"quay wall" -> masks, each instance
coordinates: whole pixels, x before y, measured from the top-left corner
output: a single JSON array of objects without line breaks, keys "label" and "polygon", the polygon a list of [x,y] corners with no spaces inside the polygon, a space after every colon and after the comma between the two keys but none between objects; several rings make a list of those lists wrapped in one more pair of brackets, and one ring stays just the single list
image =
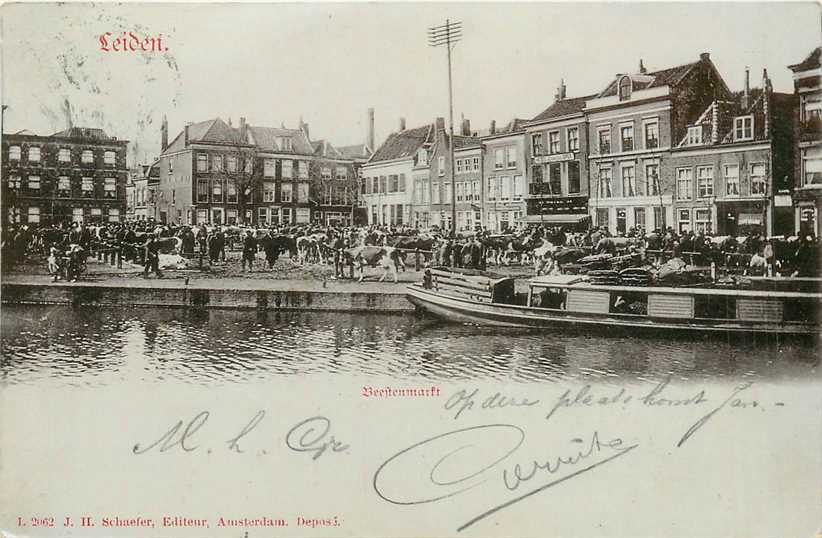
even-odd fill
[{"label": "quay wall", "polygon": [[263,289],[233,289],[229,287],[167,287],[140,287],[106,286],[89,283],[38,284],[3,282],[2,287],[2,304],[59,304],[82,306],[124,307],[128,306],[151,307],[238,308],[278,311],[301,310],[364,312],[414,312],[414,306],[406,299],[403,287],[398,287],[396,292],[374,291],[313,290]]}]

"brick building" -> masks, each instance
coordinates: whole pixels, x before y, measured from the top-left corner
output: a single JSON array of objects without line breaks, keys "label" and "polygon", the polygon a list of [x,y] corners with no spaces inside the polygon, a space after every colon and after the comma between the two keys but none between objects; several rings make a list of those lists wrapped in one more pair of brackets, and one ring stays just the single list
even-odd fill
[{"label": "brick building", "polygon": [[618,75],[596,96],[586,101],[584,111],[588,121],[590,198],[589,212],[595,224],[605,226],[613,233],[623,233],[638,225],[647,230],[673,225],[674,217],[674,168],[671,162],[671,150],[686,134],[688,125],[696,121],[714,99],[730,99],[731,94],[707,53],[702,53],[698,61],[658,71],[648,72],[641,63],[638,73]]},{"label": "brick building", "polygon": [[485,178],[484,189],[485,200],[484,205],[484,224],[491,232],[503,232],[515,226],[525,218],[525,208],[526,177],[530,164],[530,142],[525,130],[526,120],[514,119],[499,130],[493,121],[488,134],[482,137],[483,151],[483,173]]},{"label": "brick building", "polygon": [[817,237],[822,236],[822,226],[820,222],[822,203],[822,83],[822,68],[820,64],[821,47],[817,47],[800,63],[789,66],[793,73],[794,91],[796,98],[795,114],[793,119],[795,144],[794,183],[793,201],[795,210],[794,229],[796,233],[806,234],[810,233]]},{"label": "brick building", "polygon": [[771,82],[765,70],[760,88],[750,88],[749,74],[746,69],[744,89],[728,97],[715,99],[704,109],[696,120],[688,123],[685,132],[672,149],[670,161],[675,173],[674,227],[679,231],[691,230],[735,236],[757,232],[769,235],[792,234],[793,218],[789,195],[781,194],[790,190],[793,164],[793,136],[791,126],[792,96],[773,92]]},{"label": "brick building", "polygon": [[2,211],[7,222],[50,225],[77,222],[118,222],[126,216],[126,186],[128,175],[126,159],[128,141],[109,136],[100,128],[71,127],[49,136],[39,136],[27,131],[3,135],[2,198]]},{"label": "brick building", "polygon": [[532,165],[528,179],[528,190],[526,194],[526,222],[560,225],[576,229],[587,229],[589,219],[588,204],[589,199],[588,166],[588,136],[587,121],[583,112],[585,102],[595,96],[566,98],[564,81],[558,89],[554,103],[530,121],[525,128],[530,141]]},{"label": "brick building", "polygon": [[463,120],[461,134],[453,136],[454,152],[454,182],[452,188],[451,179],[451,137],[445,130],[444,122],[438,119],[435,140],[429,152],[429,177],[431,192],[430,214],[431,224],[446,229],[451,229],[452,213],[452,195],[456,218],[456,231],[469,231],[481,224],[482,166],[482,144],[479,138],[470,136],[470,124]]}]

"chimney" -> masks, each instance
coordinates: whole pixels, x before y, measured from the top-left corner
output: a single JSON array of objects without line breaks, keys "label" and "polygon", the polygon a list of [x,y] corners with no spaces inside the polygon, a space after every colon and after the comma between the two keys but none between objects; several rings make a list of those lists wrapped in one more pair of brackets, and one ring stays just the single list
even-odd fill
[{"label": "chimney", "polygon": [[704,52],[700,54],[700,60],[706,62],[710,60],[710,53],[706,52]]},{"label": "chimney", "polygon": [[639,64],[639,73],[642,74],[646,74],[647,72],[642,59],[640,59]]},{"label": "chimney", "polygon": [[405,131],[406,127],[406,120],[404,117],[400,117],[399,120],[399,130],[400,132]]},{"label": "chimney", "polygon": [[247,129],[246,118],[241,116],[239,119],[239,123],[240,137],[243,143],[247,141]]},{"label": "chimney", "polygon": [[566,87],[564,83],[564,79],[561,79],[560,84],[557,89],[557,91],[555,95],[555,101],[565,100],[566,96]]},{"label": "chimney", "polygon": [[489,134],[493,135],[496,134],[496,122],[495,120],[491,120],[489,130]]},{"label": "chimney", "polygon": [[712,104],[712,116],[711,127],[712,131],[711,138],[711,143],[716,145],[719,141],[719,104],[716,96]]},{"label": "chimney", "polygon": [[168,146],[168,124],[166,116],[164,114],[161,126],[161,148],[164,152]]},{"label": "chimney", "polygon": [[63,105],[63,109],[66,121],[66,129],[73,129],[73,124],[71,106],[69,100],[66,98]]},{"label": "chimney", "polygon": [[764,129],[764,136],[770,138],[770,130],[769,104],[772,88],[768,76],[767,69],[763,69],[763,77],[762,81],[763,99]]},{"label": "chimney", "polygon": [[443,117],[437,117],[435,121],[436,130],[439,131],[444,131],[445,129],[445,121]]},{"label": "chimney", "polygon": [[189,144],[189,127],[190,123],[187,123],[184,128],[184,145],[186,148]]},{"label": "chimney", "polygon": [[228,120],[228,125],[229,127],[233,127],[231,118],[229,115]]},{"label": "chimney", "polygon": [[745,71],[744,92],[743,91],[742,107],[746,112],[748,108],[750,103],[750,74],[749,69],[746,65]]},{"label": "chimney", "polygon": [[367,143],[370,149],[373,151],[375,150],[375,115],[374,108],[368,108],[368,122]]},{"label": "chimney", "polygon": [[302,122],[302,117],[300,120],[300,130],[305,134],[306,138],[310,140],[310,136],[309,125],[303,121]]},{"label": "chimney", "polygon": [[471,136],[470,121],[469,119],[462,118],[461,130],[461,134],[464,136]]}]

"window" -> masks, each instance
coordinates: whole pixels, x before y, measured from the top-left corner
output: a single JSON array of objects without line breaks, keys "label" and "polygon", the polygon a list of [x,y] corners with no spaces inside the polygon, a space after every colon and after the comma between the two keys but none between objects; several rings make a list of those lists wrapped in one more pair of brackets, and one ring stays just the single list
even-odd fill
[{"label": "window", "polygon": [[28,162],[39,162],[41,159],[41,151],[39,147],[30,147],[28,151]]},{"label": "window", "polygon": [[822,98],[810,95],[808,95],[803,99],[801,114],[802,114],[801,121],[808,122],[822,118]]},{"label": "window", "polygon": [[292,179],[293,175],[293,161],[289,160],[282,160],[281,163],[281,178],[286,179]]},{"label": "window", "polygon": [[822,185],[822,149],[818,148],[807,148],[802,155],[802,175],[805,186],[818,186]]},{"label": "window", "polygon": [[113,151],[105,151],[104,154],[104,164],[114,166],[116,161],[115,160],[115,152]]},{"label": "window", "polygon": [[549,133],[549,152],[552,154],[556,154],[560,152],[559,132],[557,131]]},{"label": "window", "polygon": [[228,156],[227,159],[227,168],[228,172],[233,173],[237,172],[237,157],[235,156]]},{"label": "window", "polygon": [[207,222],[207,210],[197,210],[196,213],[196,222],[199,224],[206,224]]},{"label": "window", "polygon": [[610,128],[604,128],[598,130],[598,136],[599,150],[600,154],[609,154],[611,151],[611,145]]},{"label": "window", "polygon": [[288,203],[292,202],[292,188],[293,190],[292,184],[288,183],[283,183],[281,186],[281,202]]},{"label": "window", "polygon": [[58,161],[61,162],[70,162],[71,157],[71,153],[70,149],[66,148],[61,148],[58,152]]},{"label": "window", "polygon": [[223,192],[222,181],[218,180],[213,180],[212,185],[212,203],[223,203]]},{"label": "window", "polygon": [[336,179],[339,180],[347,180],[348,176],[346,167],[337,167],[336,170]]},{"label": "window", "polygon": [[753,116],[748,116],[738,117],[734,119],[734,141],[753,140]]},{"label": "window", "polygon": [[503,169],[505,166],[505,153],[504,149],[500,148],[495,150],[494,154],[495,156],[495,162],[494,169]]},{"label": "window", "polygon": [[532,156],[542,155],[543,151],[543,133],[535,133],[531,135],[531,140]]},{"label": "window", "polygon": [[21,150],[20,146],[10,146],[9,151],[9,160],[14,161],[20,161],[21,157]]},{"label": "window", "polygon": [[406,182],[405,175],[406,174],[403,173],[399,174],[399,183],[398,188],[399,192],[405,192],[406,188]]},{"label": "window", "polygon": [[258,210],[258,225],[268,225],[269,208],[264,207],[260,207]]},{"label": "window", "polygon": [[497,197],[498,183],[496,177],[487,177],[487,193],[486,193],[488,201],[495,201]]},{"label": "window", "polygon": [[522,175],[516,175],[513,179],[513,200],[521,200],[523,196],[524,192],[524,180]]},{"label": "window", "polygon": [[275,177],[276,173],[276,161],[273,159],[264,159],[264,168],[263,173],[264,177]]},{"label": "window", "polygon": [[280,137],[278,140],[280,148],[284,151],[292,151],[293,148],[292,139],[288,137]]},{"label": "window", "polygon": [[15,190],[19,190],[21,187],[21,180],[20,176],[16,175],[12,176],[10,176],[9,179],[8,183],[9,189]]},{"label": "window", "polygon": [[610,213],[608,208],[596,208],[596,225],[599,227],[603,226],[609,229],[610,225],[609,218],[610,217],[609,213]]},{"label": "window", "polygon": [[500,177],[501,188],[500,199],[505,201],[510,199],[511,195],[511,179],[509,175]]},{"label": "window", "polygon": [[694,210],[694,227],[696,232],[707,233],[711,233],[711,213],[709,209],[704,209],[698,208]]},{"label": "window", "polygon": [[35,194],[39,193],[41,187],[41,183],[40,176],[29,176],[28,179],[28,183],[27,183],[29,191],[36,191]]},{"label": "window", "polygon": [[681,169],[677,169],[677,199],[684,200],[692,199],[692,190],[693,170],[689,168],[683,168]]},{"label": "window", "polygon": [[203,203],[207,203],[209,199],[208,186],[208,180],[198,180],[197,185],[197,202]]},{"label": "window", "polygon": [[399,180],[398,175],[394,174],[388,175],[388,192],[393,193],[398,192],[399,188]]},{"label": "window", "polygon": [[442,203],[446,204],[450,204],[452,199],[452,186],[448,183],[443,183],[443,190]]},{"label": "window", "polygon": [[544,180],[544,165],[534,165],[532,168],[532,183],[542,183]]},{"label": "window", "polygon": [[713,196],[714,191],[713,184],[713,166],[701,166],[697,168],[697,195],[701,198]]},{"label": "window", "polygon": [[458,173],[458,174],[463,172],[463,160],[461,159],[456,159],[455,161],[456,173]]},{"label": "window", "polygon": [[28,207],[27,214],[27,223],[40,223],[40,207]]},{"label": "window", "polygon": [[767,190],[766,187],[765,168],[765,164],[761,163],[755,163],[751,165],[750,179],[751,181],[751,195],[765,195]]},{"label": "window", "polygon": [[625,125],[620,127],[621,143],[621,148],[622,152],[631,151],[634,149],[634,134],[633,125]]},{"label": "window", "polygon": [[208,156],[205,154],[197,154],[197,172],[208,172]]},{"label": "window", "polygon": [[654,215],[654,229],[663,230],[666,228],[665,214],[662,207],[654,207],[653,213]]},{"label": "window", "polygon": [[433,183],[432,186],[432,204],[439,204],[441,197],[441,183]]},{"label": "window", "polygon": [[245,161],[245,173],[252,173],[253,169],[253,159],[252,157],[248,157]]},{"label": "window", "polygon": [[506,152],[507,156],[507,166],[510,168],[515,168],[517,165],[517,147],[509,147]]},{"label": "window", "polygon": [[549,165],[549,182],[550,194],[554,195],[558,195],[562,194],[561,179],[561,163],[554,163]]},{"label": "window", "polygon": [[631,79],[627,76],[623,76],[619,82],[619,100],[622,101],[630,99],[632,86]]},{"label": "window", "polygon": [[438,159],[438,175],[440,176],[444,176],[445,172],[445,157],[443,156],[439,156]]},{"label": "window", "polygon": [[646,228],[646,223],[645,208],[640,207],[636,207],[634,210],[634,226],[639,227]]},{"label": "window", "polygon": [[93,178],[89,177],[83,177],[81,183],[81,189],[83,197],[93,197],[94,187]]},{"label": "window", "polygon": [[689,127],[687,133],[686,145],[690,146],[693,145],[698,145],[702,144],[702,126],[697,126],[695,127]]},{"label": "window", "polygon": [[229,203],[237,203],[238,199],[237,198],[237,187],[236,183],[232,181],[228,181],[226,187],[226,193],[227,199],[225,200]]},{"label": "window", "polygon": [[476,156],[478,157],[473,157],[473,170],[475,171],[479,171],[480,169],[480,157]]},{"label": "window", "polygon": [[417,165],[420,166],[424,166],[428,164],[428,159],[427,150],[424,148],[420,148],[417,153]]},{"label": "window", "polygon": [[612,190],[611,186],[612,176],[612,171],[609,167],[607,168],[602,168],[600,171],[599,194],[600,198],[608,198],[612,197]]},{"label": "window", "polygon": [[307,203],[309,200],[309,184],[306,182],[302,182],[297,185],[298,189],[297,196],[297,202],[302,203]]},{"label": "window", "polygon": [[632,197],[637,196],[635,176],[635,168],[631,165],[621,165],[622,191],[622,197]]},{"label": "window", "polygon": [[270,203],[275,202],[275,198],[276,184],[273,182],[263,182],[263,202]]},{"label": "window", "polygon": [[107,198],[116,198],[116,178],[105,178],[104,183],[104,196]]},{"label": "window", "polygon": [[463,193],[464,191],[465,184],[463,183],[456,183],[455,188],[456,186],[456,201],[458,202],[462,202],[464,197]]},{"label": "window", "polygon": [[324,205],[331,205],[333,197],[334,190],[334,186],[328,184],[324,186],[323,193],[323,201]]},{"label": "window", "polygon": [[575,194],[580,193],[581,186],[580,179],[580,165],[578,161],[570,161],[567,163],[568,183],[568,194]]},{"label": "window", "polygon": [[81,162],[84,164],[90,164],[94,163],[94,158],[93,151],[91,150],[83,150],[81,156]]},{"label": "window", "polygon": [[655,163],[650,164],[646,164],[645,167],[646,193],[650,196],[657,196],[660,194],[659,179],[659,165]]},{"label": "window", "polygon": [[567,128],[567,151],[572,152],[579,150],[579,130],[577,127]]},{"label": "window", "polygon": [[58,195],[64,197],[70,196],[71,184],[70,180],[68,176],[59,176],[57,184]]},{"label": "window", "polygon": [[309,175],[308,174],[308,161],[298,161],[298,179],[308,179]]},{"label": "window", "polygon": [[690,209],[680,209],[678,211],[679,219],[678,217],[679,227],[679,233],[687,232],[691,230],[690,219]]},{"label": "window", "polygon": [[82,223],[84,220],[84,213],[83,208],[73,208],[72,211],[72,222],[78,222]]},{"label": "window", "polygon": [[429,183],[426,179],[421,182],[422,196],[422,203],[427,205],[430,201],[429,188]]},{"label": "window", "polygon": [[644,123],[644,129],[645,149],[653,149],[659,147],[659,129],[658,120],[650,121]]},{"label": "window", "polygon": [[385,176],[380,176],[379,179],[379,192],[384,194],[388,192],[387,185],[387,177]]},{"label": "window", "polygon": [[111,222],[119,222],[120,220],[120,213],[119,209],[115,208],[110,208],[108,211],[108,221]]}]

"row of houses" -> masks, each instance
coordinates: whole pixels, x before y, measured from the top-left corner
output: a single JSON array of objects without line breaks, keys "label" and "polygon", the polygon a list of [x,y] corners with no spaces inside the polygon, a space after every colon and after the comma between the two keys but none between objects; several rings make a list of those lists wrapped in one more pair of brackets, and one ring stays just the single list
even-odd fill
[{"label": "row of houses", "polygon": [[[791,94],[774,92],[766,70],[753,85],[747,68],[742,91],[731,91],[706,52],[692,63],[649,72],[640,60],[637,72],[616,74],[598,93],[568,98],[562,82],[551,105],[531,119],[515,119],[498,129],[493,121],[488,131],[472,132],[466,119],[452,138],[440,117],[427,126],[406,129],[403,121],[361,169],[360,204],[366,209],[369,223],[466,230],[482,227],[498,232],[522,223],[541,223],[576,228],[605,225],[613,234],[629,233],[632,228],[690,230],[735,236],[755,231],[775,235],[806,231],[819,235],[819,198],[822,191],[820,143],[820,70],[818,47],[800,64],[792,65],[796,90]],[[451,201],[456,204],[456,223],[452,223]],[[449,154],[453,143],[454,163]]]}]

